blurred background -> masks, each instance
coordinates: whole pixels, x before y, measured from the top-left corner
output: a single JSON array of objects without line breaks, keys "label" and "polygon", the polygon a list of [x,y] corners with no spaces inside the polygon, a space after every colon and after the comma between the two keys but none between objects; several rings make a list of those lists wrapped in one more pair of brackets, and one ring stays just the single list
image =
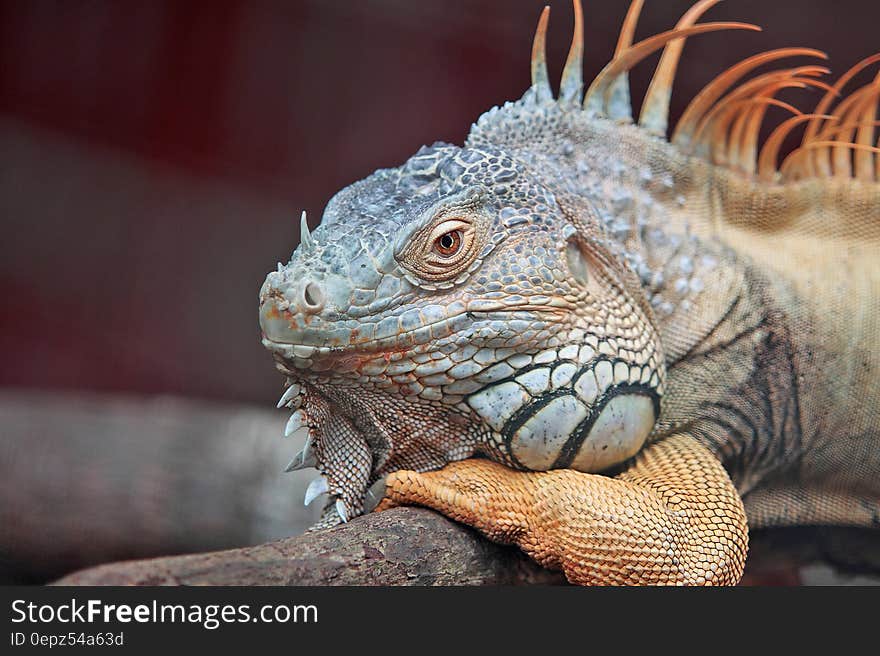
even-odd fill
[{"label": "blurred background", "polygon": [[[1,0],[0,5],[0,509],[0,581],[40,582],[97,561],[250,543],[302,530],[312,516],[298,509],[305,479],[278,474],[297,448],[278,439],[286,417],[273,409],[282,384],[260,342],[256,297],[264,275],[297,246],[299,213],[306,208],[313,228],[332,193],[378,168],[397,165],[423,145],[440,140],[461,143],[473,121],[489,107],[519,97],[528,85],[530,44],[541,0],[234,0],[213,2],[80,0]],[[765,32],[708,34],[688,41],[672,99],[675,116],[711,77],[744,57],[774,47],[804,45],[828,51],[836,75],[878,49],[879,4],[874,0],[730,0],[713,9],[704,20],[756,21]],[[586,79],[596,74],[612,55],[627,1],[586,0]],[[557,79],[569,45],[572,17],[568,0],[554,1],[547,48],[552,79]],[[692,0],[647,1],[636,38],[670,29]],[[657,58],[653,57],[632,75],[634,98],[641,98]],[[810,109],[818,97],[790,94],[783,98]]]}]

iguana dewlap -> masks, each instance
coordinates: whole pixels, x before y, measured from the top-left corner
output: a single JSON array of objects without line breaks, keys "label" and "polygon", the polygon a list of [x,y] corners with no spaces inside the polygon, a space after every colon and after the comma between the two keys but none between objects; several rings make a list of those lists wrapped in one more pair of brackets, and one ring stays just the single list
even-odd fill
[{"label": "iguana dewlap", "polygon": [[[641,0],[632,2],[614,59],[583,92],[581,3],[575,0],[575,33],[557,97],[550,90],[544,56],[548,9],[541,16],[532,53],[532,85],[521,100],[485,112],[461,147],[440,142],[339,192],[327,205],[320,225],[310,234],[303,215],[301,243],[288,263],[269,274],[259,295],[263,340],[289,384],[279,404],[294,409],[285,433],[308,427],[308,445],[289,467],[315,466],[320,472],[305,500],[329,494],[320,527],[346,521],[373,506],[371,484],[386,485],[381,508],[399,504],[422,504],[475,527],[493,540],[517,544],[544,566],[563,569],[570,581],[587,584],[733,584],[742,576],[750,527],[830,524],[880,528],[880,151],[877,114],[880,77],[852,91],[853,77],[880,61],[880,55],[866,59],[830,86],[818,78],[828,70],[812,63],[825,54],[800,47],[775,50],[748,59],[718,76],[696,97],[666,140],[670,88],[686,36],[725,29],[757,29],[740,23],[697,23],[718,0],[699,1],[670,32],[632,43]],[[632,119],[626,71],[661,47],[664,51],[636,124]],[[785,87],[818,87],[822,100],[810,115],[775,99]],[[760,147],[757,138],[766,110],[775,104],[793,112]],[[804,132],[801,146],[779,163],[780,143],[795,128]],[[792,68],[773,68],[781,59],[807,58]]]}]

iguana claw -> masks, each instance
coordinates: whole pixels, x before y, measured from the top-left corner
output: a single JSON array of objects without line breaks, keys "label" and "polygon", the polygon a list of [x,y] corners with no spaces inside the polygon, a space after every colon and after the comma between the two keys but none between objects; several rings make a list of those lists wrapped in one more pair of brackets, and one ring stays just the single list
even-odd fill
[{"label": "iguana claw", "polygon": [[383,499],[386,493],[386,485],[387,477],[383,476],[371,485],[367,490],[365,494],[364,507],[364,513],[368,513],[374,510]]},{"label": "iguana claw", "polygon": [[343,523],[347,523],[349,520],[348,514],[344,502],[340,499],[335,500],[335,508]]}]

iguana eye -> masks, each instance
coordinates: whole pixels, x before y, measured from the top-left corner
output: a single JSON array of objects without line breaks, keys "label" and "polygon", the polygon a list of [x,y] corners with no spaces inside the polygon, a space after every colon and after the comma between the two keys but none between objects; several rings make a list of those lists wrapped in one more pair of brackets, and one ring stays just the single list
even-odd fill
[{"label": "iguana eye", "polygon": [[429,250],[425,255],[425,264],[446,270],[458,265],[472,252],[475,239],[475,230],[473,224],[465,219],[457,218],[448,218],[438,223],[431,229],[427,245]]},{"label": "iguana eye", "polygon": [[465,216],[442,217],[414,235],[397,257],[399,262],[419,277],[431,281],[441,281],[458,276],[473,262],[479,251],[478,245],[480,241],[478,225],[472,218]]},{"label": "iguana eye", "polygon": [[451,257],[457,254],[461,249],[463,242],[462,234],[461,230],[452,230],[435,239],[434,247],[438,254],[444,257]]}]

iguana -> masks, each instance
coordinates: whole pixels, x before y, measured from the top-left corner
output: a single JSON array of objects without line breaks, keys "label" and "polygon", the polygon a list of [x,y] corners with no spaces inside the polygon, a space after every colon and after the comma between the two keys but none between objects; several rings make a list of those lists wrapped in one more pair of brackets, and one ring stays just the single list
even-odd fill
[{"label": "iguana", "polygon": [[[288,385],[278,405],[294,409],[285,433],[308,427],[308,442],[288,468],[318,467],[305,499],[330,495],[318,528],[344,522],[377,505],[421,504],[474,527],[494,541],[518,545],[539,563],[580,584],[736,584],[742,575],[750,528],[825,524],[880,528],[880,145],[875,141],[880,77],[842,97],[853,77],[880,61],[879,54],[858,63],[832,86],[819,79],[828,69],[813,63],[752,73],[787,58],[825,59],[824,52],[788,47],[750,57],[720,74],[695,97],[667,139],[670,91],[685,39],[701,33],[758,27],[743,23],[697,22],[718,0],[698,1],[670,31],[632,43],[642,0],[629,7],[614,58],[583,91],[583,19],[579,0],[574,0],[574,35],[557,96],[551,91],[544,54],[549,7],[540,16],[532,51],[530,87],[521,99],[489,110],[473,125],[463,147],[442,143],[423,148],[399,167],[380,170],[334,195],[313,233],[302,216],[300,244],[289,262],[268,275],[259,295],[262,335]],[[636,123],[632,120],[627,71],[660,48],[663,52]],[[822,100],[807,114],[775,98],[789,87],[817,87]],[[758,131],[771,105],[792,112],[761,145]],[[804,129],[802,143],[779,164],[780,145],[793,129]]]}]

